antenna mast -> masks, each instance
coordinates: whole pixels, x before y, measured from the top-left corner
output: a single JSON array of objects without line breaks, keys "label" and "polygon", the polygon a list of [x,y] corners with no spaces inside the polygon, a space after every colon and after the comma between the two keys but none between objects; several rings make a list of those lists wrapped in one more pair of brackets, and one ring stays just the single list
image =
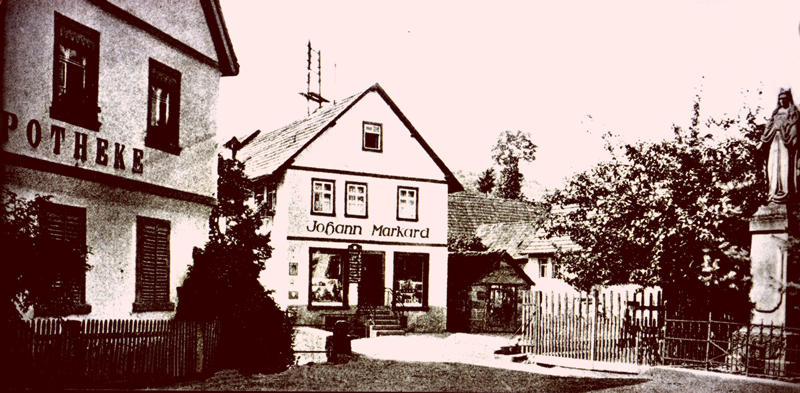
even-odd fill
[{"label": "antenna mast", "polygon": [[[307,48],[307,91],[298,93],[307,99],[307,116],[312,113],[311,107],[313,102],[317,104],[317,106],[314,110],[321,108],[323,103],[330,102],[321,96],[321,88],[322,85],[321,80],[321,50],[313,50],[310,40],[308,41]],[[314,54],[316,54],[317,60],[317,77],[318,75],[317,91],[315,92],[311,90],[312,60]]]}]

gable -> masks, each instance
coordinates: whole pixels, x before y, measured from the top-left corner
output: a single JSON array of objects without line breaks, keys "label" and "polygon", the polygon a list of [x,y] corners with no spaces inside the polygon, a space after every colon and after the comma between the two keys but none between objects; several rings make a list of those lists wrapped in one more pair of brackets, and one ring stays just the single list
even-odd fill
[{"label": "gable", "polygon": [[219,61],[217,53],[207,21],[200,0],[163,1],[155,2],[151,0],[110,0],[110,2],[139,18],[212,59]]},{"label": "gable", "polygon": [[[376,91],[370,91],[346,112],[330,127],[294,158],[293,165],[308,167],[373,173],[386,175],[411,177],[445,181],[445,174],[410,130]],[[382,140],[380,152],[363,150],[363,136],[364,122],[380,125]]]}]

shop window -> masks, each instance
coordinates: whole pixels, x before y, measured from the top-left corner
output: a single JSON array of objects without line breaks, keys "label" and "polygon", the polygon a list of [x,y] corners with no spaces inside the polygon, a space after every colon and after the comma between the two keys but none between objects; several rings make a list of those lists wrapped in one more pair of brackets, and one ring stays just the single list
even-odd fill
[{"label": "shop window", "polygon": [[367,217],[367,184],[363,183],[346,182],[346,196],[345,217]]},{"label": "shop window", "polygon": [[37,316],[48,316],[78,314],[85,314],[91,312],[91,307],[85,303],[86,245],[86,209],[77,207],[47,203],[42,206],[40,217],[40,234],[42,238],[41,249],[46,253],[45,262],[49,264],[47,268],[42,270],[42,274],[49,274],[50,290],[46,297],[52,299],[51,303],[42,305],[36,309]]},{"label": "shop window", "polygon": [[98,121],[98,72],[100,33],[55,12],[54,21],[53,91],[53,100],[50,109],[50,117],[89,129],[97,131],[101,125]]},{"label": "shop window", "polygon": [[312,214],[325,215],[335,215],[334,205],[335,201],[335,184],[333,180],[312,179]]},{"label": "shop window", "polygon": [[149,62],[149,71],[147,125],[147,134],[145,140],[146,146],[178,155],[180,151],[179,142],[179,117],[181,73],[151,58]]},{"label": "shop window", "polygon": [[146,217],[137,217],[136,279],[136,295],[133,312],[156,311],[174,311],[174,304],[169,301],[170,285],[170,222]]},{"label": "shop window", "polygon": [[377,123],[363,122],[362,130],[362,149],[366,151],[371,151],[382,152],[382,125]]},{"label": "shop window", "polygon": [[394,290],[396,298],[395,301],[398,306],[403,307],[428,307],[427,297],[428,293],[428,275],[429,255],[421,253],[403,253],[399,252],[394,254]]},{"label": "shop window", "polygon": [[314,307],[345,307],[347,304],[347,288],[345,280],[346,264],[346,250],[324,249],[310,249],[310,277],[309,306]]},{"label": "shop window", "polygon": [[418,221],[418,188],[399,186],[397,194],[397,220],[414,221]]}]

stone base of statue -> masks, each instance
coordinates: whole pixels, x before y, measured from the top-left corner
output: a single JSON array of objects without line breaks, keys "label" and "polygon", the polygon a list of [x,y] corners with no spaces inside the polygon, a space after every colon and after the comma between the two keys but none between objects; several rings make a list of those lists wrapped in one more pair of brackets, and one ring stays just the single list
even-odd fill
[{"label": "stone base of statue", "polygon": [[755,324],[765,324],[784,325],[786,321],[786,294],[785,290],[789,257],[787,249],[789,240],[790,222],[786,204],[771,203],[760,207],[750,220],[751,246],[750,252],[752,285],[750,293],[750,299],[754,304],[751,322]]}]

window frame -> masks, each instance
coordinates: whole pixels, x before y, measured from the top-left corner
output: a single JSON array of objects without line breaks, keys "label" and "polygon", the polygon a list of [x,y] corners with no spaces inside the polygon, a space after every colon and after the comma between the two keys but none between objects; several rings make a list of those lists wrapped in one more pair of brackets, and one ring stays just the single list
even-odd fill
[{"label": "window frame", "polygon": [[[382,124],[377,122],[363,121],[362,124],[362,150],[365,151],[382,153],[383,149],[383,139]],[[378,127],[379,131],[377,134],[378,136],[378,147],[376,148],[368,147],[366,143],[367,126]]]},{"label": "window frame", "polygon": [[[367,183],[362,182],[346,181],[345,184],[345,217],[356,218],[368,218],[368,187]],[[363,215],[351,212],[349,208],[349,197],[350,195],[349,190],[351,185],[354,186],[364,186],[364,211]]]},{"label": "window frame", "polygon": [[274,216],[276,211],[277,197],[277,187],[275,183],[271,182],[259,182],[253,184],[253,198],[257,206],[264,204],[263,212],[269,216]]},{"label": "window frame", "polygon": [[547,271],[548,263],[549,263],[547,259],[540,258],[538,262],[539,264],[539,277],[542,278],[547,278]]},{"label": "window frame", "polygon": [[[419,221],[419,187],[403,186],[397,186],[396,205],[396,219],[399,221],[406,221],[415,222]],[[414,216],[413,218],[401,217],[400,210],[401,202],[401,190],[414,191],[415,199],[415,205]]]},{"label": "window frame", "polygon": [[[336,198],[336,187],[335,180],[330,179],[312,178],[311,181],[311,193],[310,214],[314,215],[329,216],[336,216],[336,206],[335,202]],[[321,211],[319,212],[315,210],[314,201],[315,191],[314,186],[316,182],[326,183],[330,183],[332,185],[331,194],[331,212],[325,212]]]},{"label": "window frame", "polygon": [[[41,247],[48,247],[48,242],[61,242],[50,238],[50,220],[49,215],[54,215],[77,218],[78,232],[74,228],[62,230],[73,234],[78,233],[74,240],[67,240],[66,243],[75,242],[80,251],[85,253],[88,248],[86,243],[87,229],[86,208],[48,202],[44,202],[41,207],[38,220],[40,229]],[[76,282],[65,285],[64,290],[74,293],[66,295],[67,301],[65,307],[50,307],[46,305],[40,305],[33,310],[36,317],[60,316],[87,314],[91,313],[91,305],[86,303],[86,268],[81,271],[80,277],[76,276]],[[77,286],[77,291],[71,286]]]},{"label": "window frame", "polygon": [[395,299],[393,306],[396,309],[422,311],[427,311],[429,308],[428,300],[429,296],[430,257],[430,253],[406,252],[401,252],[397,251],[393,253],[393,272],[392,283],[393,293],[396,295],[399,291],[398,272],[399,264],[398,262],[401,258],[410,256],[419,257],[425,256],[422,265],[422,300],[421,305],[414,305],[406,306],[405,303],[400,303]]},{"label": "window frame", "polygon": [[[147,109],[145,146],[167,152],[178,156],[181,150],[180,143],[180,118],[181,72],[176,70],[157,60],[149,57],[148,68]],[[162,88],[169,94],[167,115],[168,121],[164,124],[152,124],[154,101],[153,88]]]},{"label": "window frame", "polygon": [[[101,124],[98,120],[100,110],[98,103],[100,33],[82,24],[59,13],[54,11],[53,33],[52,98],[49,114],[51,118],[69,123],[93,131],[99,131]],[[66,87],[67,83],[63,78],[70,75],[65,66],[62,72],[59,46],[71,49],[83,55],[86,63],[83,73],[83,89],[79,92],[72,92]],[[66,92],[62,94],[58,93],[62,86]],[[59,74],[63,74],[62,78],[59,78]]]},{"label": "window frame", "polygon": [[[308,272],[308,285],[307,308],[310,310],[346,310],[350,309],[349,302],[349,266],[348,249],[343,249],[316,247],[309,247]],[[340,281],[342,285],[342,305],[334,304],[329,305],[323,304],[314,304],[312,287],[314,270],[312,266],[313,255],[316,252],[328,253],[332,255],[338,255],[341,259],[340,272],[341,276]]]},{"label": "window frame", "polygon": [[[137,215],[136,224],[135,289],[135,298],[132,312],[175,311],[175,304],[170,301],[171,289],[171,225],[170,221]],[[143,286],[142,277],[144,267],[144,255],[143,255],[145,235],[144,231],[146,226],[161,227],[166,227],[166,291],[165,298],[161,299],[144,300]],[[154,268],[156,269],[154,281],[149,285],[158,286],[160,281],[165,279],[159,277],[158,262],[155,262],[156,266]],[[154,293],[159,291],[156,289],[152,289]]]}]

